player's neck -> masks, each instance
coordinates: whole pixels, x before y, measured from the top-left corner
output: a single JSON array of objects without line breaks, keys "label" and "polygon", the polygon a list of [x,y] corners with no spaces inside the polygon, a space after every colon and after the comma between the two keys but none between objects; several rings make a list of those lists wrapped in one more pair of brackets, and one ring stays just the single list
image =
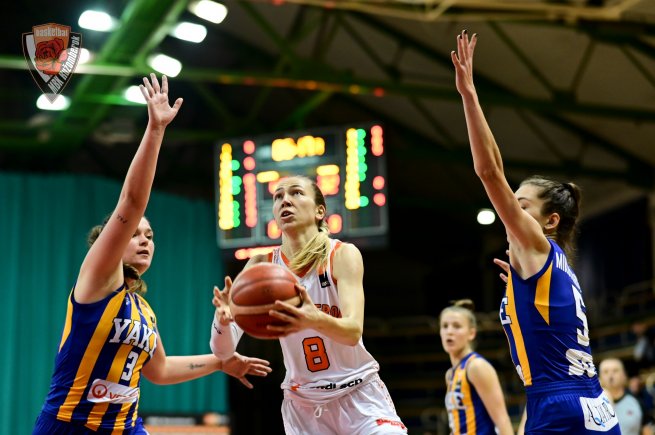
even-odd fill
[{"label": "player's neck", "polygon": [[618,387],[616,388],[605,388],[605,389],[610,396],[612,400],[612,401],[616,401],[622,398],[626,393],[626,392],[625,388]]},{"label": "player's neck", "polygon": [[451,366],[454,367],[460,363],[462,359],[470,353],[472,352],[471,346],[467,346],[465,347],[459,351],[451,354],[449,354],[451,363]]},{"label": "player's neck", "polygon": [[300,252],[311,239],[316,235],[318,231],[314,228],[303,232],[299,232],[291,234],[287,234],[283,239],[281,249],[285,256],[291,261],[299,251]]}]

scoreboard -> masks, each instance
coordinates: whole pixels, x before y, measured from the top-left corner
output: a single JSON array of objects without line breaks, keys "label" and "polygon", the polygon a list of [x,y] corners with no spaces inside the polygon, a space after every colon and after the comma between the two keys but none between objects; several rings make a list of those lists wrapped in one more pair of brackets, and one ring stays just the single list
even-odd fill
[{"label": "scoreboard", "polygon": [[355,125],[231,139],[217,142],[215,163],[217,231],[218,247],[227,249],[250,248],[281,244],[281,232],[273,218],[273,193],[279,181],[285,177],[304,174],[316,182],[326,198],[328,226],[332,235],[345,241],[355,241],[365,246],[386,244],[388,225],[384,131],[381,125]]}]

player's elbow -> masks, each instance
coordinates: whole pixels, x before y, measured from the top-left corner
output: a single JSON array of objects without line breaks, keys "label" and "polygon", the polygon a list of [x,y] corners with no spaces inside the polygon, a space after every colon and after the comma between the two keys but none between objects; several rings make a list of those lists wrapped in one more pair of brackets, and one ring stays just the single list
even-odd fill
[{"label": "player's elbow", "polygon": [[356,346],[360,341],[362,337],[363,333],[363,328],[358,326],[358,327],[354,328],[351,332],[347,338],[344,343],[348,346]]},{"label": "player's elbow", "polygon": [[169,382],[166,382],[166,377],[163,370],[152,370],[154,369],[146,370],[144,369],[142,372],[145,378],[150,382],[157,385],[165,385]]},{"label": "player's elbow", "polygon": [[502,176],[503,176],[502,169],[492,164],[480,164],[475,166],[475,173],[483,182],[490,181],[497,179]]}]

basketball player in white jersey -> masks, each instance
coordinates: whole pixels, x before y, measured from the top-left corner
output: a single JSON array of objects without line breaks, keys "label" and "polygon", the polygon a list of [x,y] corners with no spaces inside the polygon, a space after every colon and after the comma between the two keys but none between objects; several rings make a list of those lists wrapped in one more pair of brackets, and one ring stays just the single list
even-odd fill
[{"label": "basketball player in white jersey", "polygon": [[[267,326],[278,333],[283,352],[286,374],[282,387],[284,394],[282,413],[286,433],[296,435],[337,434],[406,434],[407,430],[399,418],[385,385],[378,376],[379,365],[364,347],[362,340],[364,312],[363,263],[360,251],[353,245],[329,238],[326,221],[326,202],[318,186],[307,177],[297,176],[283,179],[274,192],[273,214],[282,233],[282,244],[271,253],[251,258],[245,268],[261,262],[272,262],[289,269],[299,280],[298,287],[303,303],[299,308],[280,301],[270,315],[286,322],[285,326]],[[215,355],[223,359],[232,355],[243,332],[233,321],[228,304],[232,280],[227,276],[223,292],[215,288],[213,302],[217,309],[212,328],[211,348]]]}]

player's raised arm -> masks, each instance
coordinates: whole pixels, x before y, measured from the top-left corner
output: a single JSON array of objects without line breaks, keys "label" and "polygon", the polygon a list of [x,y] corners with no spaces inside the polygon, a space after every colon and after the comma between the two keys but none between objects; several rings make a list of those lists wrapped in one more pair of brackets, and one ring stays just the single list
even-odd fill
[{"label": "player's raised arm", "polygon": [[123,284],[122,257],[126,246],[135,233],[147,206],[155,173],[159,151],[161,146],[166,126],[175,118],[182,103],[182,99],[178,97],[173,106],[169,106],[168,93],[168,79],[163,75],[161,87],[155,75],[151,73],[150,80],[143,78],[144,84],[140,86],[147,103],[149,118],[145,133],[129,168],[116,206],[105,226],[95,242],[89,250],[81,266],[74,292],[75,301],[82,303],[91,303],[102,299]]},{"label": "player's raised arm", "polygon": [[549,252],[550,246],[539,224],[523,211],[505,177],[501,153],[485,117],[479,102],[473,79],[473,62],[474,52],[478,39],[476,33],[469,39],[468,31],[464,30],[457,38],[457,51],[450,54],[456,73],[456,86],[462,98],[472,155],[476,174],[481,180],[489,198],[500,218],[504,224],[509,236],[514,239],[515,243],[523,248],[533,249],[539,252]]}]

